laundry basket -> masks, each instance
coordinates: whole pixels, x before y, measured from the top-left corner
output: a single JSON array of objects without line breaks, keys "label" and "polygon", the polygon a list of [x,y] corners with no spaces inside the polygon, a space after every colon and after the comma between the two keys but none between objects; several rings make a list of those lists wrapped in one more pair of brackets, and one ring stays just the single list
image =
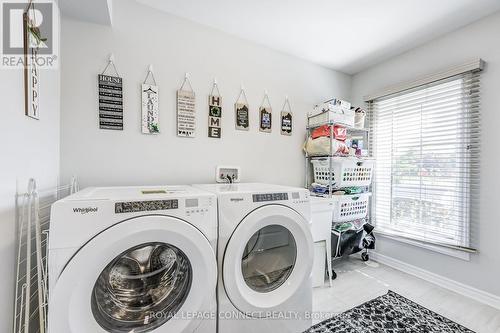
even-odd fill
[{"label": "laundry basket", "polygon": [[333,195],[332,198],[334,201],[333,217],[332,220],[334,222],[344,222],[356,220],[365,218],[368,212],[369,200],[371,193],[359,193],[361,194],[347,195]]},{"label": "laundry basket", "polygon": [[[371,159],[361,159],[354,157],[331,157],[332,161],[333,180],[333,184],[335,188],[351,187],[356,186],[358,187],[369,186],[371,183],[374,165],[374,161]],[[329,184],[330,171],[328,158],[320,158],[318,159],[312,159],[311,162],[313,166],[314,176],[314,182],[325,185]]]}]

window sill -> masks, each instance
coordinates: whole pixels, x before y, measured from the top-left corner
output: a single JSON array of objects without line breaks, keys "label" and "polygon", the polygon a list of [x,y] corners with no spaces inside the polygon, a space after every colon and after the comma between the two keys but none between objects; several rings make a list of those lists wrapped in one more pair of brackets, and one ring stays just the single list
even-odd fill
[{"label": "window sill", "polygon": [[403,243],[435,252],[457,258],[466,261],[470,261],[470,253],[441,246],[424,243],[417,240],[411,240],[406,238],[402,238],[395,235],[375,231],[375,235],[379,236]]}]

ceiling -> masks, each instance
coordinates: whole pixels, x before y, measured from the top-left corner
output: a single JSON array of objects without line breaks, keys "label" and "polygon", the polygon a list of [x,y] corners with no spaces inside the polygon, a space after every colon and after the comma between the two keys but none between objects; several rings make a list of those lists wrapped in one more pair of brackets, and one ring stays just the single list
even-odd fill
[{"label": "ceiling", "polygon": [[249,0],[136,0],[142,3],[161,10],[217,29],[242,38],[324,66],[350,74],[354,74],[371,66],[481,18],[500,9],[500,0]]}]

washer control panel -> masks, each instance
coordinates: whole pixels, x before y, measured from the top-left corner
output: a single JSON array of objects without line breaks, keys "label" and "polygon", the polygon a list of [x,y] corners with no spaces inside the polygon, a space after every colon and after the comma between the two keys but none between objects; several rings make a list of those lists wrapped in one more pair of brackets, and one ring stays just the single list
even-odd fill
[{"label": "washer control panel", "polygon": [[187,198],[186,200],[185,198],[185,211],[188,217],[189,216],[200,215],[204,215],[209,212],[209,209],[212,205],[212,199],[210,199]]}]

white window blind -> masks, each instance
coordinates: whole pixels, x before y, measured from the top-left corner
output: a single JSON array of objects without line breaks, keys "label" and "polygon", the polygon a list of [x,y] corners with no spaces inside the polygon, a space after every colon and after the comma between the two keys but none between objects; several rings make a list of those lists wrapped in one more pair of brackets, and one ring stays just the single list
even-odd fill
[{"label": "white window blind", "polygon": [[468,72],[416,88],[369,101],[369,116],[372,123],[372,152],[376,160],[374,195],[372,207],[372,218],[379,232],[386,234],[469,251],[473,251],[475,246],[475,211],[479,182],[479,159],[480,137],[479,117],[480,101],[480,72]]}]

